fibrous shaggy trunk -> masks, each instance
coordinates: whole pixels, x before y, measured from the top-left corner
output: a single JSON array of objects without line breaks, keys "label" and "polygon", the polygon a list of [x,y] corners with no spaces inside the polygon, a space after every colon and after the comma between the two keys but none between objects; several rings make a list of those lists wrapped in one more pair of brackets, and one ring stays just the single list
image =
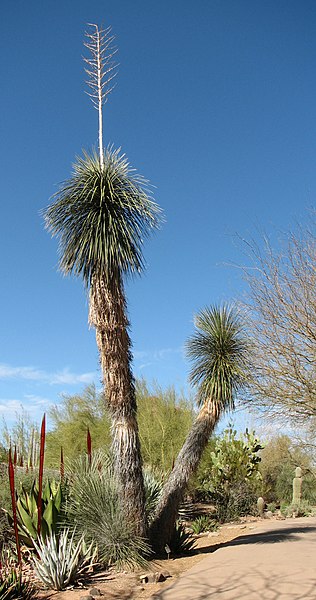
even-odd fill
[{"label": "fibrous shaggy trunk", "polygon": [[136,534],[146,537],[145,498],[141,455],[137,419],[137,408],[134,381],[130,366],[131,360],[131,343],[128,333],[129,322],[126,313],[126,305],[122,280],[119,274],[110,281],[105,277],[95,277],[91,285],[90,296],[89,322],[96,328],[96,338],[99,351],[105,391],[106,402],[110,412],[112,423],[112,447],[115,464],[115,470],[120,481],[122,497],[126,514],[130,523],[134,524]]},{"label": "fibrous shaggy trunk", "polygon": [[162,555],[165,553],[165,545],[170,543],[181,503],[183,501],[184,495],[188,481],[191,476],[196,470],[198,466],[204,450],[220,416],[216,406],[204,406],[200,412],[189,433],[177,458],[173,469],[163,489],[162,495],[158,505],[155,517],[150,527],[150,538],[152,546],[157,554]]}]

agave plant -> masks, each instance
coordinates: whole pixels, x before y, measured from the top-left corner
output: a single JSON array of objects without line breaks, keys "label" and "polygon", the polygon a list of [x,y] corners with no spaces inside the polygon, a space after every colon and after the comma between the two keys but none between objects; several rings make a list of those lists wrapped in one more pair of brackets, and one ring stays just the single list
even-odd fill
[{"label": "agave plant", "polygon": [[[56,532],[61,518],[61,513],[63,498],[61,485],[53,480],[51,482],[47,481],[46,485],[42,493],[41,502],[38,501],[40,496],[37,482],[35,480],[29,493],[21,485],[21,492],[17,495],[16,506],[16,516],[19,541],[29,547],[33,547],[33,540],[38,537],[39,521],[39,514],[38,507],[41,506],[40,535],[44,538],[51,533]],[[9,524],[14,525],[14,520],[8,513]]]},{"label": "agave plant", "polygon": [[87,548],[83,535],[77,542],[75,539],[75,530],[70,536],[69,529],[65,529],[58,535],[52,533],[44,540],[41,536],[36,543],[34,540],[34,546],[38,554],[38,558],[34,556],[34,567],[36,574],[44,585],[55,590],[63,590],[80,578],[85,573],[92,568],[96,558],[97,550],[92,542]]}]

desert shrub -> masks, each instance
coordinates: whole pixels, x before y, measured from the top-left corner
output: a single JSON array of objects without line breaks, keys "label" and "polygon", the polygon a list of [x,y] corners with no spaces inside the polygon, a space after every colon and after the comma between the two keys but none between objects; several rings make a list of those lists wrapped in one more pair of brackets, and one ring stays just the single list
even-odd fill
[{"label": "desert shrub", "polygon": [[193,404],[180,395],[175,392],[174,388],[169,388],[165,390],[156,385],[153,390],[149,390],[145,380],[137,381],[136,390],[138,409],[138,421],[142,452],[144,463],[159,469],[164,472],[170,471],[191,426],[194,418]]},{"label": "desert shrub", "polygon": [[[0,550],[3,545],[10,540],[13,534],[13,529],[9,522],[8,514],[12,512],[11,496],[8,473],[8,468],[6,464],[2,464],[0,472]],[[15,486],[18,494],[22,493],[23,488],[28,494],[32,487],[34,480],[34,472],[26,472],[25,468],[16,467],[15,472]]]},{"label": "desert shrub", "polygon": [[315,516],[315,509],[311,506],[309,502],[305,500],[301,500],[300,504],[294,504],[292,503],[288,504],[284,502],[281,504],[280,509],[281,514],[286,517],[300,517]]},{"label": "desert shrub", "polygon": [[[150,391],[144,380],[136,381],[136,393],[138,408],[138,423],[144,464],[148,464],[165,472],[170,470],[189,430],[193,420],[193,404],[175,392],[173,388],[164,390],[156,386]],[[45,465],[59,468],[60,446],[63,445],[64,455],[67,460],[73,460],[86,449],[86,439],[87,427],[90,431],[93,449],[109,450],[111,444],[110,421],[105,403],[104,394],[91,385],[87,387],[79,394],[71,396],[64,395],[60,404],[53,407],[49,412],[49,416],[51,427],[46,436],[46,446]]]},{"label": "desert shrub", "polygon": [[205,515],[202,515],[198,517],[191,523],[191,528],[193,531],[193,533],[198,534],[203,532],[212,531],[216,531],[217,528],[218,530],[218,524],[216,520],[209,517]]},{"label": "desert shrub", "polygon": [[8,521],[6,513],[1,509],[0,510],[0,552],[1,552],[5,544],[7,544],[12,537],[12,533],[13,533],[9,524]]},{"label": "desert shrub", "polygon": [[[37,480],[34,480],[29,494],[22,485],[19,493],[16,493],[16,511],[18,532],[20,543],[32,549],[34,542],[38,536],[38,518],[39,488]],[[51,533],[58,531],[62,524],[63,518],[63,506],[65,502],[61,482],[57,483],[53,478],[51,481],[47,480],[46,485],[43,486],[41,497],[41,505],[42,515],[39,535],[44,539]],[[8,520],[13,530],[14,525],[12,511],[8,512]]]},{"label": "desert shrub", "polygon": [[213,503],[216,509],[216,516],[220,522],[236,519],[247,514],[252,514],[256,509],[256,501],[261,488],[261,477],[258,469],[260,461],[259,451],[263,448],[254,433],[247,431],[237,438],[237,432],[231,426],[223,432],[223,436],[212,441],[207,448],[196,476],[193,481],[196,492],[200,500]]},{"label": "desert shrub", "polygon": [[67,468],[67,476],[69,480],[69,497],[65,516],[70,527],[76,528],[76,536],[84,535],[87,542],[97,544],[99,560],[106,565],[114,565],[118,568],[133,569],[138,565],[147,565],[146,557],[149,553],[149,547],[143,539],[135,535],[133,525],[128,519],[120,502],[119,485],[113,470],[111,457],[98,450],[92,454],[91,466],[87,456],[80,457]]},{"label": "desert shrub", "polygon": [[[0,472],[0,507],[6,510],[11,510],[11,497],[7,465],[4,465],[4,468]],[[17,491],[19,492],[22,490],[22,486],[29,493],[31,489],[35,477],[34,472],[28,472],[23,468],[15,468],[15,486]]]},{"label": "desert shrub", "polygon": [[262,477],[262,494],[267,502],[291,504],[292,498],[293,480],[295,467],[300,466],[303,474],[302,499],[308,501],[312,504],[316,504],[316,478],[313,472],[313,464],[310,455],[301,448],[294,445],[292,440],[286,435],[276,436],[266,443],[264,448],[261,453],[261,462],[259,467]]},{"label": "desert shrub", "polygon": [[102,391],[98,391],[94,385],[88,385],[80,394],[72,395],[63,395],[61,402],[50,409],[49,416],[51,427],[46,436],[45,464],[54,467],[59,467],[60,457],[60,448],[62,444],[65,458],[69,461],[74,460],[86,450],[87,429],[89,428],[94,449],[103,448],[109,448],[111,439],[110,432],[110,422],[105,404],[104,395]]},{"label": "desert shrub", "polygon": [[222,523],[237,520],[243,516],[257,514],[257,491],[253,488],[252,484],[246,481],[241,481],[239,482],[234,482],[229,488],[224,485],[221,490],[219,487],[214,491],[213,497],[213,501],[216,507],[216,518]]}]

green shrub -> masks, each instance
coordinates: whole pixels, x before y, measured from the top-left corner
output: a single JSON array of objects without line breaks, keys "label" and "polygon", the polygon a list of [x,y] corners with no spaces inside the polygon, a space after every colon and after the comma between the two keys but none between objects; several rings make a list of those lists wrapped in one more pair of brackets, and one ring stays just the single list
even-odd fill
[{"label": "green shrub", "polygon": [[316,510],[310,505],[308,501],[302,500],[299,505],[291,503],[290,504],[284,503],[281,504],[280,509],[281,514],[287,518],[292,517],[301,517],[314,516]]},{"label": "green shrub", "polygon": [[259,471],[260,458],[259,453],[262,447],[255,434],[248,431],[238,437],[236,431],[231,426],[223,432],[223,436],[212,441],[204,454],[201,464],[194,482],[200,500],[205,500],[214,504],[217,518],[220,522],[233,520],[248,514],[255,514],[258,493],[261,489],[261,477]]},{"label": "green shrub", "polygon": [[[193,404],[177,394],[173,388],[163,390],[157,386],[150,391],[144,380],[136,381],[136,393],[138,409],[138,423],[144,464],[148,464],[165,472],[171,470],[173,462],[179,451],[191,426],[193,419]],[[108,450],[111,446],[110,423],[103,392],[99,393],[93,385],[85,388],[81,394],[71,396],[65,395],[59,405],[52,408],[49,415],[52,426],[46,437],[46,443],[45,464],[59,468],[60,446],[62,442],[65,459],[74,460],[81,453],[85,451],[87,427],[90,430],[93,448]]]},{"label": "green shrub", "polygon": [[247,481],[245,482],[236,482],[229,488],[220,489],[214,491],[213,500],[216,507],[216,517],[220,523],[238,520],[241,516],[253,515],[257,514],[257,493]]},{"label": "green shrub", "polygon": [[207,516],[203,515],[194,520],[191,525],[191,527],[194,533],[197,534],[208,531],[216,531],[217,528],[218,530],[218,523],[213,519]]},{"label": "green shrub", "polygon": [[156,385],[153,390],[149,390],[145,380],[136,381],[136,390],[138,410],[138,420],[143,459],[145,464],[148,464],[165,472],[170,471],[177,456],[192,425],[194,417],[193,404],[183,397],[178,395],[172,387],[165,390]]}]

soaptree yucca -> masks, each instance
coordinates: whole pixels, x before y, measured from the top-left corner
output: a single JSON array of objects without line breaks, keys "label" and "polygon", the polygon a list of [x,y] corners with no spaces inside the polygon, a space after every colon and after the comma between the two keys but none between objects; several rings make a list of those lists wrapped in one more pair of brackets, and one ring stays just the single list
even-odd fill
[{"label": "soaptree yucca", "polygon": [[186,346],[188,358],[192,361],[191,381],[197,390],[197,401],[200,411],[189,433],[177,458],[173,469],[163,489],[155,517],[151,525],[151,537],[153,545],[157,552],[162,553],[166,544],[170,543],[179,508],[189,479],[197,468],[206,445],[222,414],[227,410],[233,408],[236,395],[245,382],[247,371],[249,367],[249,347],[248,338],[243,320],[238,310],[227,306],[218,307],[214,306],[203,310],[196,316],[195,323],[196,331],[188,341]]},{"label": "soaptree yucca", "polygon": [[46,227],[59,239],[60,267],[64,274],[73,274],[82,278],[89,291],[89,322],[95,328],[106,398],[112,421],[113,453],[116,459],[116,471],[120,480],[124,507],[138,534],[144,535],[146,530],[144,505],[145,501],[138,429],[136,415],[136,402],[133,376],[131,370],[131,344],[128,332],[129,323],[127,315],[124,282],[126,277],[141,273],[144,263],[142,247],[143,241],[159,223],[159,209],[152,199],[146,180],[131,168],[125,155],[110,147],[103,149],[102,107],[109,93],[115,73],[111,29],[101,30],[94,24],[92,33],[87,35],[86,46],[92,55],[86,60],[90,95],[99,115],[99,152],[86,153],[74,163],[72,176],[61,187],[53,198],[53,202],[45,211]]}]

